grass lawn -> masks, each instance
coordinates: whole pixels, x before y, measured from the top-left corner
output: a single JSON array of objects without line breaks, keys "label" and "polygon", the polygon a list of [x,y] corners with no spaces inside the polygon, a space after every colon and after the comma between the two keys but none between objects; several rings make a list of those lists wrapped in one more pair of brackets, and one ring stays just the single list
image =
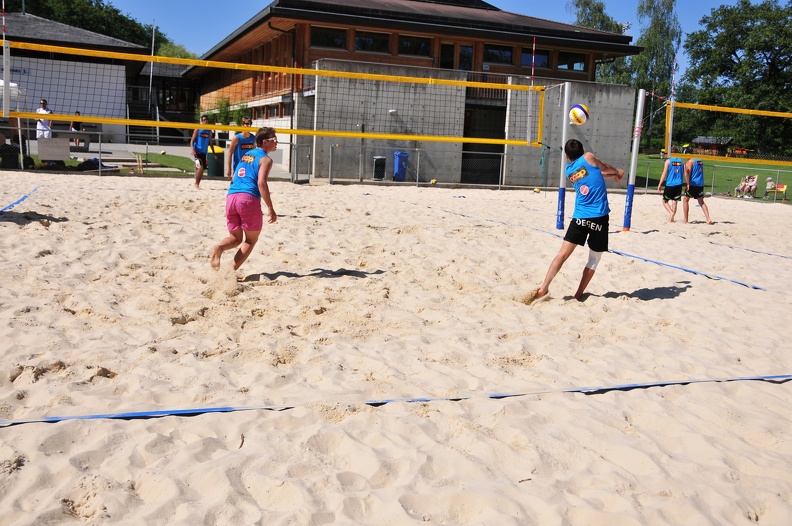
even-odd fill
[{"label": "grass lawn", "polygon": [[[792,166],[764,165],[748,163],[733,162],[729,160],[717,161],[705,160],[704,164],[706,185],[705,190],[715,195],[720,195],[728,193],[734,194],[734,189],[745,175],[759,174],[756,194],[757,198],[762,198],[765,190],[765,182],[767,177],[771,177],[775,183],[792,185]],[[639,158],[636,173],[636,193],[647,187],[647,178],[649,191],[656,190],[663,170],[665,161],[655,155],[649,156],[641,154]],[[792,191],[789,191],[787,196],[792,198]]]}]

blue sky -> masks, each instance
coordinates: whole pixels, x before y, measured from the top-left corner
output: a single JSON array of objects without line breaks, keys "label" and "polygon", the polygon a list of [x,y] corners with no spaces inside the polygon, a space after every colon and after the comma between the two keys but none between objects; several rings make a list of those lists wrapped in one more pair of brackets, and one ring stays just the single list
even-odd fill
[{"label": "blue sky", "polygon": [[[230,6],[221,2],[206,0],[108,0],[107,2],[143,24],[154,24],[173,41],[182,45],[191,52],[202,55],[271,3],[266,0],[233,1]],[[501,9],[525,15],[566,23],[574,22],[574,12],[567,7],[567,1],[490,0],[489,3]],[[710,14],[712,9],[725,5],[735,5],[738,0],[677,0],[676,11],[684,33],[698,30],[701,18]],[[642,29],[636,15],[638,0],[604,0],[607,14],[615,19],[633,26],[625,33],[632,36],[635,43]],[[679,71],[678,80],[687,63],[682,48],[678,57]]]}]

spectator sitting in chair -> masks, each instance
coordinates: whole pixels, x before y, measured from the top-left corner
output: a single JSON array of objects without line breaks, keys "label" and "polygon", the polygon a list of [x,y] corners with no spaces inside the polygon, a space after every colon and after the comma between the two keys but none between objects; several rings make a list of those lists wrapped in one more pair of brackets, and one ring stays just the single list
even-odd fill
[{"label": "spectator sitting in chair", "polygon": [[753,175],[748,177],[746,190],[744,190],[743,197],[748,198],[755,198],[756,191],[757,189],[757,185],[758,175]]},{"label": "spectator sitting in chair", "polygon": [[741,180],[739,184],[735,187],[734,192],[734,197],[739,197],[743,196],[745,191],[748,187],[748,176],[744,176]]},{"label": "spectator sitting in chair", "polygon": [[776,186],[771,176],[766,179],[766,189],[764,194],[764,198],[766,198],[769,196],[769,192],[775,190]]},{"label": "spectator sitting in chair", "polygon": [[0,133],[0,168],[19,168],[19,147],[14,144],[7,144],[6,136]]}]

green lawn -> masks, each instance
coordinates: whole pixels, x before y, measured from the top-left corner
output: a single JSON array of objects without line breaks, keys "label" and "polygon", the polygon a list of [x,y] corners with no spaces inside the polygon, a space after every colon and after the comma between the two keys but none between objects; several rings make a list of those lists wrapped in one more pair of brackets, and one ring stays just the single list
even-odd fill
[{"label": "green lawn", "polygon": [[[715,195],[730,193],[733,195],[734,189],[745,175],[759,174],[756,196],[760,198],[764,195],[766,178],[771,176],[773,181],[780,184],[792,185],[792,166],[761,165],[728,161],[729,160],[717,161],[706,160],[704,164],[706,185],[705,190]],[[647,178],[649,191],[656,190],[662,173],[665,161],[656,156],[639,155],[635,182],[636,192],[640,192],[647,187]],[[792,190],[787,195],[792,198]]]}]

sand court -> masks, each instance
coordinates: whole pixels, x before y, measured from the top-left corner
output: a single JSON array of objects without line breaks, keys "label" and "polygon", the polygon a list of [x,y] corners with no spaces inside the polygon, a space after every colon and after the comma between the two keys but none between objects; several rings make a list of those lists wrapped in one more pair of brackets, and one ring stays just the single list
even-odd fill
[{"label": "sand court", "polygon": [[[630,232],[621,231],[625,195],[611,194],[611,252],[604,255],[582,303],[572,298],[588,253],[577,249],[552,283],[550,296],[529,306],[521,300],[539,284],[561,241],[555,228],[556,194],[460,188],[270,184],[279,222],[267,226],[247,262],[234,273],[229,252],[217,273],[208,265],[211,248],[224,234],[225,181],[208,180],[195,192],[187,179],[48,174],[1,173],[0,209],[17,202],[0,215],[0,337],[4,356],[0,380],[0,418],[5,423],[37,418],[218,408],[269,408],[152,418],[71,420],[0,426],[0,524],[140,522],[196,524],[602,524],[788,524],[792,516],[792,390],[789,333],[792,242],[768,226],[790,224],[792,207],[740,200],[708,199],[714,225],[706,225],[700,209],[691,205],[691,224],[666,224],[659,195],[636,196]],[[670,383],[586,394],[569,388]],[[568,196],[566,225],[574,200]]]}]

